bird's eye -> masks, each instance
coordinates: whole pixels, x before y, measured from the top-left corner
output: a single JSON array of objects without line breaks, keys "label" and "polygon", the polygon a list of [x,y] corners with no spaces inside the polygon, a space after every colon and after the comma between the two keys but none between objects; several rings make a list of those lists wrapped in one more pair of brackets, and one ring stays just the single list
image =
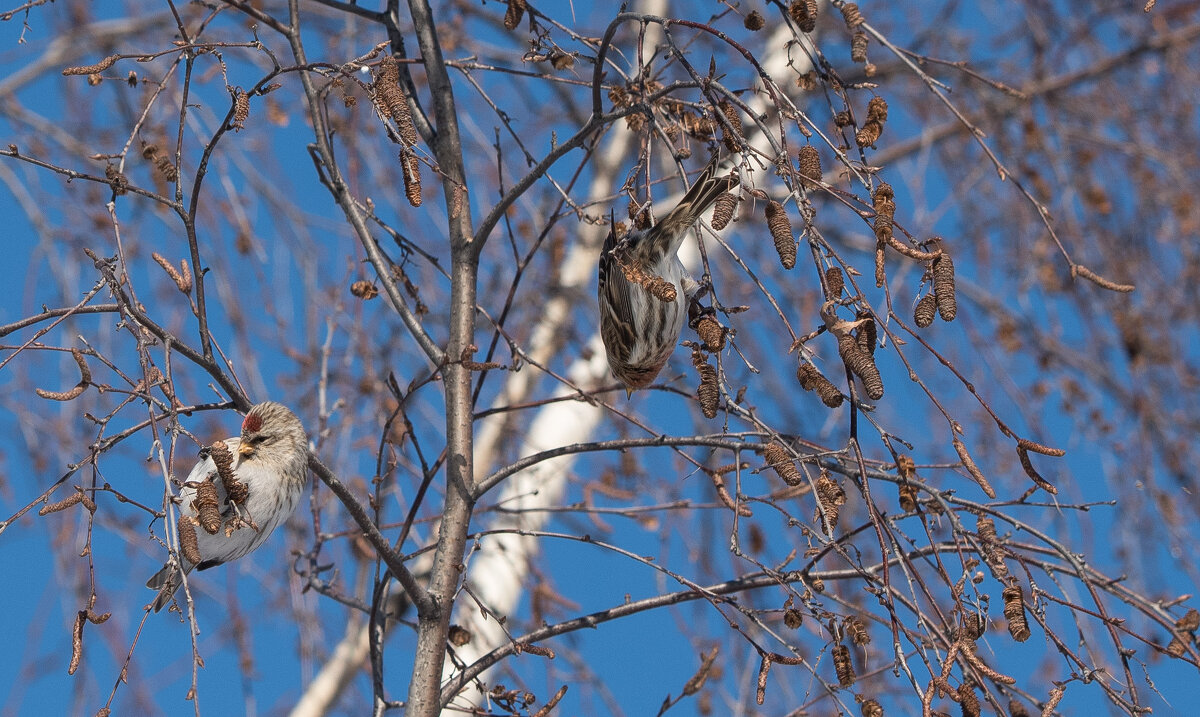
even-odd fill
[{"label": "bird's eye", "polygon": [[256,434],[246,438],[245,442],[251,445],[257,445],[262,443],[266,438],[266,436],[262,434]]}]

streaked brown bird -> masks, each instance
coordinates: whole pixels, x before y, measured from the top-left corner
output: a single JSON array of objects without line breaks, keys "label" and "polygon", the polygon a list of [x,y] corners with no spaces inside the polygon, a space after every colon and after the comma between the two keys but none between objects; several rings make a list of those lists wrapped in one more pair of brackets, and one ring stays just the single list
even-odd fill
[{"label": "streaked brown bird", "polygon": [[[698,285],[687,273],[677,253],[689,229],[720,196],[736,187],[740,181],[734,176],[715,177],[717,163],[710,163],[676,206],[657,223],[646,229],[632,231],[619,241],[611,229],[600,254],[598,290],[601,335],[612,374],[626,387],[627,394],[652,382],[666,363],[677,344],[688,309],[688,303],[697,292]],[[675,288],[674,300],[664,301],[647,287],[657,276]]]},{"label": "streaked brown bird", "polygon": [[277,402],[264,402],[254,406],[245,416],[239,436],[223,439],[232,456],[232,473],[248,490],[243,504],[236,506],[228,501],[222,480],[216,479],[217,467],[208,450],[202,451],[202,459],[193,467],[178,497],[180,517],[194,518],[198,516],[197,497],[199,483],[210,481],[215,484],[221,524],[213,535],[204,530],[195,530],[200,561],[195,564],[181,555],[179,563],[173,558],[145,584],[159,591],[152,605],[155,613],[167,605],[182,582],[182,575],[196,568],[204,570],[244,556],[258,548],[278,526],[285,522],[298,504],[307,482],[308,440],[302,424],[291,410]]}]

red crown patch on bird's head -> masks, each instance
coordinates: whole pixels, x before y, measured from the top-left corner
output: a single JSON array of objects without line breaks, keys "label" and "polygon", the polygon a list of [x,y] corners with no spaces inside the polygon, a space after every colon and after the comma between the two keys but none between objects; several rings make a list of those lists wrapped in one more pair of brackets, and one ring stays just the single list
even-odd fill
[{"label": "red crown patch on bird's head", "polygon": [[246,416],[242,425],[242,429],[243,433],[257,433],[262,427],[262,420],[261,416],[252,412]]}]

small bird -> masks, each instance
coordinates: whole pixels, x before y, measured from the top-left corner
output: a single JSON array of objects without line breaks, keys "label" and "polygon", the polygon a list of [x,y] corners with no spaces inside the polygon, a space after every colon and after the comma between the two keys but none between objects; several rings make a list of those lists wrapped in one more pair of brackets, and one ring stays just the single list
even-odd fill
[{"label": "small bird", "polygon": [[[693,298],[699,287],[688,275],[677,253],[688,230],[718,198],[738,185],[737,176],[715,177],[717,162],[713,160],[673,210],[648,229],[632,231],[619,242],[611,229],[600,255],[598,273],[598,293],[601,335],[612,374],[626,387],[627,397],[635,389],[645,387],[657,376],[675,348],[687,313],[687,302]],[[674,300],[664,301],[652,292],[650,286],[658,277],[674,289]]]},{"label": "small bird", "polygon": [[[178,498],[180,518],[193,524],[180,529],[194,531],[197,538],[198,564],[181,555],[182,570],[174,558],[146,582],[146,586],[159,591],[152,605],[156,613],[166,606],[181,583],[183,573],[196,568],[203,570],[237,559],[257,549],[294,511],[307,483],[308,444],[304,428],[294,413],[280,403],[264,402],[254,406],[244,417],[240,435],[222,441],[232,456],[232,472],[246,490],[240,503],[228,501],[225,487],[209,448],[201,451],[202,460],[193,467]],[[198,487],[209,480],[215,485],[220,524],[214,535],[196,525],[200,518]]]}]

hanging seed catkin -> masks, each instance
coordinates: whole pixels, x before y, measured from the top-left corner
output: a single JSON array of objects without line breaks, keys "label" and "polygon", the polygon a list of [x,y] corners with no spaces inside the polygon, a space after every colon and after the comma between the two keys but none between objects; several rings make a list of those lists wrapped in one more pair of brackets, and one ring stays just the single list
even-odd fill
[{"label": "hanging seed catkin", "polygon": [[716,369],[706,361],[695,363],[696,368],[700,375],[700,383],[697,390],[697,395],[703,414],[706,418],[711,419],[717,415],[719,399],[718,379]]},{"label": "hanging seed catkin", "polygon": [[933,260],[931,272],[933,279],[933,292],[936,298],[938,312],[943,321],[952,321],[956,315],[956,300],[954,266],[951,258],[943,248],[943,253]]},{"label": "hanging seed catkin", "polygon": [[1030,633],[1025,612],[1025,604],[1022,587],[1018,584],[1014,584],[1002,591],[1004,606],[1003,612],[1008,622],[1008,628],[1011,636],[1018,642],[1023,642],[1030,637]]},{"label": "hanging seed catkin", "polygon": [[727,329],[711,316],[703,316],[696,322],[696,330],[697,334],[704,344],[707,351],[714,353],[719,352],[725,348]]},{"label": "hanging seed catkin", "polygon": [[249,113],[249,97],[247,93],[240,89],[235,92],[233,118],[230,126],[235,132],[239,132],[244,129],[244,125]]},{"label": "hanging seed catkin", "polygon": [[789,270],[795,266],[796,256],[796,243],[793,237],[791,223],[782,204],[772,199],[766,206],[766,219],[782,266]]},{"label": "hanging seed catkin", "polygon": [[743,126],[736,107],[731,103],[726,101],[720,103],[719,108],[727,121],[728,127],[722,123],[722,139],[727,150],[732,153],[739,151],[740,145],[744,140]]},{"label": "hanging seed catkin", "polygon": [[406,96],[400,85],[399,65],[396,59],[390,55],[386,55],[380,61],[378,74],[374,86],[379,107],[383,113],[394,120],[400,137],[406,146],[410,147],[416,144],[418,136]]},{"label": "hanging seed catkin", "polygon": [[918,302],[914,309],[914,321],[919,328],[927,328],[932,324],[937,310],[937,301],[936,297],[932,292],[922,297]]},{"label": "hanging seed catkin", "polygon": [[884,713],[883,709],[878,701],[874,699],[867,699],[862,702],[861,709],[861,717],[884,717]]},{"label": "hanging seed catkin", "polygon": [[861,310],[856,313],[856,320],[862,322],[856,331],[855,337],[860,349],[869,354],[874,354],[878,340],[877,327],[873,317],[868,311]]},{"label": "hanging seed catkin", "polygon": [[816,392],[826,406],[833,408],[837,408],[843,403],[844,397],[835,385],[830,381],[812,364],[801,361],[798,366],[797,373],[797,380],[805,390]]},{"label": "hanging seed catkin", "polygon": [[966,682],[958,688],[959,701],[962,717],[980,717],[980,705],[973,682]]},{"label": "hanging seed catkin", "polygon": [[215,484],[208,480],[203,480],[197,485],[195,498],[192,505],[197,512],[199,525],[210,535],[216,534],[221,525],[221,518],[217,492]]},{"label": "hanging seed catkin", "polygon": [[825,283],[825,296],[827,300],[834,301],[839,299],[845,286],[844,275],[840,267],[828,267],[824,273]]},{"label": "hanging seed catkin", "polygon": [[401,152],[400,156],[406,197],[412,207],[420,207],[423,201],[422,197],[420,171],[420,163],[416,155],[406,152]]},{"label": "hanging seed catkin", "polygon": [[805,179],[804,185],[811,188],[816,186],[823,179],[823,171],[821,165],[820,156],[818,151],[813,145],[803,145],[798,152],[798,170],[801,177]]},{"label": "hanging seed catkin", "polygon": [[728,192],[718,197],[715,203],[712,218],[711,225],[713,229],[719,231],[725,228],[731,220],[738,201],[737,195]]},{"label": "hanging seed catkin", "polygon": [[861,378],[867,396],[873,400],[878,400],[883,396],[884,390],[881,376],[871,354],[865,352],[860,349],[855,337],[848,333],[838,336],[838,351],[843,361],[853,374]]},{"label": "hanging seed catkin", "polygon": [[864,19],[857,3],[850,2],[842,4],[841,11],[847,28],[852,31],[856,30],[864,21]]},{"label": "hanging seed catkin", "polygon": [[178,534],[181,551],[185,559],[194,565],[203,562],[198,547],[198,538],[195,529],[196,522],[194,518],[190,516],[182,516],[178,523]]},{"label": "hanging seed catkin", "polygon": [[816,495],[820,508],[813,520],[819,524],[823,513],[831,533],[836,528],[840,514],[840,507],[845,504],[846,500],[845,492],[838,483],[829,476],[827,472],[822,471],[816,482]]},{"label": "hanging seed catkin", "polygon": [[215,441],[210,447],[210,455],[216,465],[218,474],[225,489],[228,501],[239,504],[245,504],[249,495],[248,486],[237,478],[232,469],[232,454],[224,441]]},{"label": "hanging seed catkin", "polygon": [[988,497],[994,499],[996,494],[990,483],[974,462],[962,440],[955,436],[952,442],[953,447],[959,456],[963,466],[974,480],[978,483]]},{"label": "hanging seed catkin", "polygon": [[745,28],[752,31],[757,31],[763,28],[765,24],[765,20],[761,13],[756,10],[746,16],[744,23]]},{"label": "hanging seed catkin", "polygon": [[779,442],[773,441],[766,445],[763,451],[767,463],[788,486],[797,486],[803,482],[803,478],[790,457],[786,449]]},{"label": "hanging seed catkin", "polygon": [[852,62],[861,64],[866,62],[869,39],[866,33],[859,30],[854,32],[851,39],[851,58]]},{"label": "hanging seed catkin", "polygon": [[507,4],[507,8],[504,19],[504,26],[506,30],[512,31],[518,26],[523,16],[526,9],[526,0],[508,0]]},{"label": "hanging seed catkin", "polygon": [[898,487],[898,498],[901,509],[906,513],[915,511],[917,507],[917,500],[918,494],[917,487],[911,483],[901,483]]},{"label": "hanging seed catkin", "polygon": [[852,615],[845,618],[843,622],[843,626],[845,630],[850,636],[855,645],[865,645],[870,643],[871,639],[870,635],[862,621],[858,616]]},{"label": "hanging seed catkin", "polygon": [[853,685],[856,679],[854,669],[852,664],[848,647],[840,644],[833,647],[832,656],[836,673],[841,686],[846,687]]},{"label": "hanging seed catkin", "polygon": [[816,0],[794,0],[789,7],[789,13],[792,19],[798,26],[801,31],[807,33],[814,32],[817,17],[818,9]]}]

